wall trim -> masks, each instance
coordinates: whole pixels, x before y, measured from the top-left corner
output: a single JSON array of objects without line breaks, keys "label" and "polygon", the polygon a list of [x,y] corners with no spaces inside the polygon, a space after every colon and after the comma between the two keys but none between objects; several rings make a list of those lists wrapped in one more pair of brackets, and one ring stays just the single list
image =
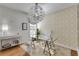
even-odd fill
[{"label": "wall trim", "polygon": [[78,48],[76,48],[70,47],[61,43],[55,43],[55,44],[60,46],[66,48],[74,50],[79,51]]},{"label": "wall trim", "polygon": [[70,49],[72,49],[76,51],[77,51],[79,57],[79,48],[73,48],[63,44],[59,43],[55,43],[55,44],[60,46],[63,47]]}]

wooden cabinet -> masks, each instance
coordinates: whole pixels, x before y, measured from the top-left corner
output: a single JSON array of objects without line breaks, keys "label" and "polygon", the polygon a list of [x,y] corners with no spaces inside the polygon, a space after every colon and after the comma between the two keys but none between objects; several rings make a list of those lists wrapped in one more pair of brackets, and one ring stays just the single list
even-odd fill
[{"label": "wooden cabinet", "polygon": [[15,46],[19,44],[21,44],[21,40],[20,36],[7,36],[5,37],[0,37],[0,50],[8,48]]},{"label": "wooden cabinet", "polygon": [[74,50],[71,50],[71,56],[78,56],[78,52]]}]

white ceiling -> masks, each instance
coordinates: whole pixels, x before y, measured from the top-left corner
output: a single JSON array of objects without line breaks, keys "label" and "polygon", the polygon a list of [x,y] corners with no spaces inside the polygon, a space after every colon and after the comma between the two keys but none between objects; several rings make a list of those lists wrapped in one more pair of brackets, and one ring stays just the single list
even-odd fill
[{"label": "white ceiling", "polygon": [[[55,12],[63,9],[69,7],[73,5],[77,5],[74,3],[39,3],[39,4],[44,10],[46,15],[47,14],[53,12]],[[30,11],[28,10],[35,4],[33,3],[0,3],[0,5],[10,8],[14,9],[19,11],[26,12],[26,13]]]}]

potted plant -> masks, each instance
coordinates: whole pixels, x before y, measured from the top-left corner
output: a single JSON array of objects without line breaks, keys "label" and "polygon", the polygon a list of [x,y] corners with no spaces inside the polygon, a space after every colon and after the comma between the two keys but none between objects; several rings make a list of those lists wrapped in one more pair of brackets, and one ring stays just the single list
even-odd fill
[{"label": "potted plant", "polygon": [[38,41],[40,34],[41,34],[39,29],[37,27],[36,32],[36,38]]}]

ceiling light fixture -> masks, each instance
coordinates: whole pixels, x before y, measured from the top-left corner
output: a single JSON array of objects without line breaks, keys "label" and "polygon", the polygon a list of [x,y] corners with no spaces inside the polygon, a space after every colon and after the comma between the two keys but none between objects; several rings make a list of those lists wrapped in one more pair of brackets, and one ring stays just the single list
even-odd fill
[{"label": "ceiling light fixture", "polygon": [[44,13],[43,8],[42,7],[37,4],[39,3],[34,3],[36,4],[32,7],[30,13],[29,11],[30,17],[30,23],[32,24],[36,24],[40,22],[42,19],[43,21]]}]

